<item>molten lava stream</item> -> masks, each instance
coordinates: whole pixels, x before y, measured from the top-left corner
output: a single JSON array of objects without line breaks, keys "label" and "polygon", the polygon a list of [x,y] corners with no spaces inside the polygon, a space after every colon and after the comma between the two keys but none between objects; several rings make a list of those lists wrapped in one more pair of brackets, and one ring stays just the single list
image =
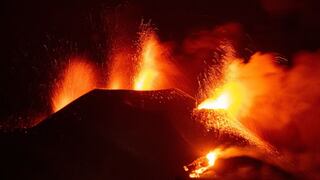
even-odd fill
[{"label": "molten lava stream", "polygon": [[190,164],[186,166],[184,166],[184,170],[188,172],[189,170],[189,177],[192,178],[198,178],[205,174],[208,171],[214,167],[216,160],[220,157],[222,152],[221,149],[217,148],[210,152],[204,157],[201,157],[196,160]]}]

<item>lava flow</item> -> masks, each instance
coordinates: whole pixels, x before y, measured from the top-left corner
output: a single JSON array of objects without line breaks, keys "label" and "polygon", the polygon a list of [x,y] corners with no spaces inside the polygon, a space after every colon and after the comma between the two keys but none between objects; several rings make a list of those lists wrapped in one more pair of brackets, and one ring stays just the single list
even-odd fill
[{"label": "lava flow", "polygon": [[222,151],[220,151],[222,150],[218,148],[210,152],[204,157],[199,158],[190,164],[186,166],[184,166],[184,170],[188,172],[189,170],[189,177],[192,178],[198,178],[201,176],[215,165],[216,160],[220,157]]}]

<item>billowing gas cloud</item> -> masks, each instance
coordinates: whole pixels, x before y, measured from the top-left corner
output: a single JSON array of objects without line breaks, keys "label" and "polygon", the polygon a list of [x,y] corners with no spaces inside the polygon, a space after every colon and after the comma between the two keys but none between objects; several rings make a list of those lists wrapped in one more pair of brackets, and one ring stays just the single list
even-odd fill
[{"label": "billowing gas cloud", "polygon": [[320,51],[315,52],[299,52],[292,60],[292,66],[285,68],[281,67],[277,64],[275,55],[258,53],[252,56],[248,64],[243,64],[240,68],[239,78],[247,88],[247,93],[250,94],[251,101],[251,105],[248,112],[240,120],[265,139],[282,150],[287,151],[297,160],[296,164],[298,169],[302,171],[306,170],[315,172],[307,173],[310,175],[317,172],[312,169],[319,166],[319,158],[320,146],[317,142],[320,137],[320,119],[319,121],[320,113],[319,109],[320,101],[320,70]]},{"label": "billowing gas cloud", "polygon": [[239,121],[241,122],[251,130],[286,154],[295,165],[297,174],[311,178],[320,177],[316,169],[320,164],[320,146],[317,142],[320,137],[320,113],[319,109],[320,105],[320,51],[310,52],[303,51],[299,52],[291,59],[287,60],[275,53],[267,53],[259,52],[253,53],[249,59],[244,59],[239,52],[243,51],[237,42],[240,41],[242,36],[241,27],[235,24],[228,24],[209,31],[203,31],[187,39],[185,44],[184,53],[190,55],[187,60],[204,68],[197,71],[200,84],[198,92],[198,98],[202,100],[209,97],[211,92],[216,88],[220,88],[225,84],[237,84],[235,91],[240,100],[235,114]]}]

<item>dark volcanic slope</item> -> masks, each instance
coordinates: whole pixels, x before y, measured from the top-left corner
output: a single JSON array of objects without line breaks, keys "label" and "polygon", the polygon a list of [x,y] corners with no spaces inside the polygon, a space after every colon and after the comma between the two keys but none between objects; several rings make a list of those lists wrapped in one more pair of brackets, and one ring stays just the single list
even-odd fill
[{"label": "dark volcanic slope", "polygon": [[184,176],[183,166],[196,158],[191,146],[176,127],[182,127],[189,118],[196,101],[189,96],[178,90],[170,89],[171,90],[151,91],[141,92],[137,91],[115,90],[95,90],[83,96],[51,116],[35,127],[20,135],[13,134],[2,136],[2,154],[4,158],[1,162],[1,167],[6,179],[114,179],[170,179]]},{"label": "dark volcanic slope", "polygon": [[[192,97],[176,89],[149,91],[107,90],[94,90],[83,96],[49,117],[36,126],[24,132],[15,132],[0,134],[1,151],[0,174],[0,179],[30,179],[35,180],[52,179],[83,179],[87,180],[110,179],[181,179],[188,178],[182,167],[188,164],[200,156],[201,152],[207,153],[214,145],[228,144],[234,145],[244,141],[245,137],[241,137],[223,132],[218,129],[209,132],[198,122],[194,119],[193,112],[196,102]],[[242,170],[243,165],[237,161],[232,159],[223,161],[222,171],[214,173],[212,177],[219,178],[229,177],[231,168]],[[243,173],[245,178],[265,176],[265,173],[261,173],[259,167],[263,165],[263,160],[258,163],[245,164],[246,168],[251,167],[253,173]],[[272,169],[277,174],[282,170]],[[236,178],[239,173],[233,173]],[[242,142],[242,146],[249,145]],[[279,177],[272,174],[270,177]]]}]

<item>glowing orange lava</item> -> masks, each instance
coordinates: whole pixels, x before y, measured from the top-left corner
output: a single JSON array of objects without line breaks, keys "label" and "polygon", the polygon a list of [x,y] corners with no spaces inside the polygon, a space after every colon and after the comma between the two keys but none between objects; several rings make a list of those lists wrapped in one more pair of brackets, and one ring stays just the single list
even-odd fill
[{"label": "glowing orange lava", "polygon": [[70,60],[70,63],[66,69],[63,73],[61,80],[57,82],[56,87],[54,90],[52,98],[52,108],[53,112],[55,112],[66,106],[68,104],[82,95],[88,92],[96,87],[96,78],[95,71],[93,66],[83,59],[79,58],[74,58]]},{"label": "glowing orange lava", "polygon": [[110,66],[108,70],[109,72],[109,80],[107,85],[107,89],[131,89],[132,84],[131,80],[133,75],[132,71],[133,67],[133,62],[129,61],[131,60],[130,53],[126,51],[129,51],[125,49],[123,51],[117,50],[116,49],[113,53],[111,57],[112,61],[109,65]]},{"label": "glowing orange lava", "polygon": [[172,87],[171,81],[169,81],[168,77],[174,77],[177,73],[178,70],[170,63],[167,54],[167,47],[161,43],[158,39],[156,34],[150,26],[144,25],[139,35],[139,39],[137,48],[136,52],[131,52],[125,49],[122,51],[116,50],[113,52],[112,59],[113,62],[110,64],[109,77],[109,81],[107,87],[109,89],[122,89],[145,90],[153,90],[167,88]]},{"label": "glowing orange lava", "polygon": [[187,166],[184,166],[184,170],[186,171],[190,171],[189,176],[191,178],[198,178],[206,172],[215,165],[216,160],[220,157],[222,152],[221,149],[215,149],[207,154],[205,157],[202,157],[196,160]]},{"label": "glowing orange lava", "polygon": [[243,109],[246,105],[246,92],[240,83],[236,81],[230,81],[225,84],[220,88],[213,90],[213,96],[205,100],[198,105],[197,109],[207,109],[220,110],[224,110],[230,115],[234,117],[238,116],[239,114]]},{"label": "glowing orange lava", "polygon": [[198,105],[197,109],[227,109],[230,105],[230,94],[228,92],[224,92],[224,93],[217,97],[217,99],[210,98],[206,100],[200,104]]},{"label": "glowing orange lava", "polygon": [[[261,71],[257,65],[269,58],[258,54],[254,57],[260,61],[250,64],[246,64],[241,61],[233,60],[232,56],[227,59],[222,70],[223,76],[216,87],[217,82],[208,83],[206,84],[209,90],[206,95],[208,98],[203,101],[199,104],[194,112],[196,113],[204,109],[210,111],[204,111],[204,114],[200,113],[199,121],[204,124],[207,129],[219,129],[219,132],[223,132],[229,134],[233,134],[246,140],[250,144],[255,146],[260,150],[269,154],[275,154],[275,149],[259,137],[255,132],[250,129],[243,123],[253,110],[254,104],[258,102],[257,99],[261,98],[261,95],[265,94],[267,84],[262,80],[271,78],[278,72],[273,69],[268,67],[267,73],[261,73]],[[190,173],[190,177],[198,177],[209,168],[206,166],[200,166]],[[219,118],[215,118],[218,116],[209,116],[213,110],[215,114],[219,114]],[[260,107],[255,106],[258,109],[264,109]],[[224,151],[224,158],[226,155],[226,151]],[[209,75],[214,75],[214,73],[209,73]],[[268,66],[260,66],[264,68]]]},{"label": "glowing orange lava", "polygon": [[160,74],[159,69],[161,65],[158,61],[157,53],[161,51],[156,38],[154,34],[152,34],[146,39],[145,39],[142,45],[141,60],[138,74],[136,76],[134,82],[134,90],[150,90],[154,89],[157,84],[158,83]]}]

